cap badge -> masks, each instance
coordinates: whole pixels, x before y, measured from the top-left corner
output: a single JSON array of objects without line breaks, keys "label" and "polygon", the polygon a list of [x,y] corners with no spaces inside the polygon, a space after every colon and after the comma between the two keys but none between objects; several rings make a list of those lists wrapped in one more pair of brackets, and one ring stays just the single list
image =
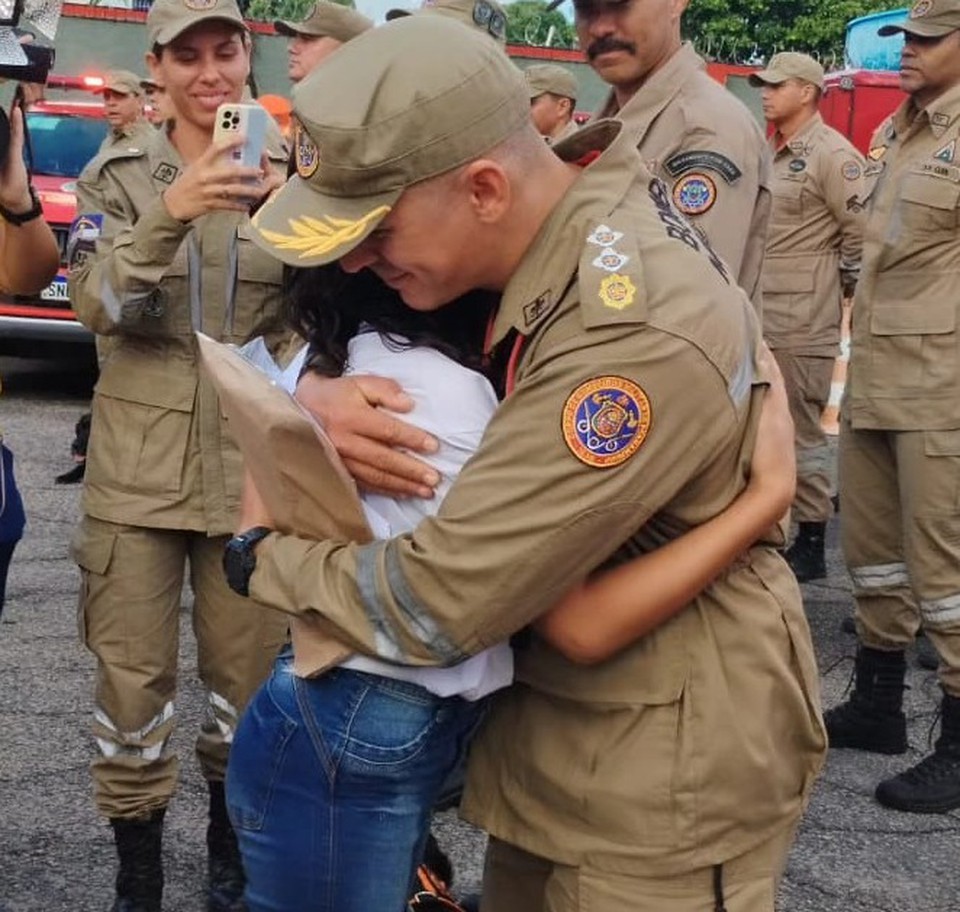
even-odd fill
[{"label": "cap badge", "polygon": [[330,216],[317,218],[305,215],[288,221],[292,234],[285,234],[261,228],[257,223],[258,217],[269,208],[269,200],[254,217],[253,223],[264,238],[279,249],[299,251],[300,258],[324,256],[356,240],[363,235],[370,223],[380,221],[390,210],[391,206],[381,205],[355,220],[341,219]]},{"label": "cap badge", "polygon": [[605,225],[601,224],[595,228],[593,232],[587,239],[589,243],[606,248],[610,247],[623,237],[623,233],[611,229]]},{"label": "cap badge", "polygon": [[715,204],[717,197],[716,185],[710,177],[701,173],[691,173],[680,179],[674,186],[672,196],[674,204],[679,211],[686,215],[698,215],[706,212]]},{"label": "cap badge", "polygon": [[316,172],[320,164],[320,154],[319,149],[301,124],[297,122],[295,140],[295,162],[298,175],[308,181]]},{"label": "cap badge", "polygon": [[196,12],[200,12],[207,11],[216,7],[219,0],[183,0],[184,5],[186,8]]},{"label": "cap badge", "polygon": [[928,14],[933,6],[933,0],[917,0],[910,11],[909,17],[912,19],[922,18]]},{"label": "cap badge", "polygon": [[609,272],[616,272],[624,266],[629,261],[629,257],[620,253],[612,248],[605,248],[592,262],[593,266]]},{"label": "cap badge", "polygon": [[564,440],[573,455],[586,465],[598,468],[614,467],[626,461],[641,447],[650,429],[652,416],[649,400],[641,387],[627,379],[616,376],[604,376],[591,379],[578,386],[567,399],[563,407],[561,423]]},{"label": "cap badge", "polygon": [[622,310],[631,305],[635,297],[636,288],[630,278],[619,274],[614,274],[605,277],[600,283],[599,294],[600,299],[604,306],[616,310]]}]

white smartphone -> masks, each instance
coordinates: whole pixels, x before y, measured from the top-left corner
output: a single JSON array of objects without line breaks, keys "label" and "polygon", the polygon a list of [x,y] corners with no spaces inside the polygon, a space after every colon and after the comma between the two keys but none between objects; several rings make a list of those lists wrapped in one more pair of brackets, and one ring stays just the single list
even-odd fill
[{"label": "white smartphone", "polygon": [[261,157],[265,143],[268,113],[258,103],[223,103],[217,110],[213,141],[218,142],[243,136],[243,143],[225,153],[226,160],[233,164],[249,167],[259,167]]}]

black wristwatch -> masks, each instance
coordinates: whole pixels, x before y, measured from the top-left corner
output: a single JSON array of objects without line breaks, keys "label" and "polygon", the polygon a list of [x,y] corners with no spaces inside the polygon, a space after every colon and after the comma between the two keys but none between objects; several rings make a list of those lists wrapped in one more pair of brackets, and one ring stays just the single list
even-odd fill
[{"label": "black wristwatch", "polygon": [[228,585],[241,596],[247,597],[249,593],[249,582],[256,565],[255,546],[264,538],[275,530],[262,526],[258,526],[240,533],[230,539],[225,547],[223,558],[223,565]]},{"label": "black wristwatch", "polygon": [[42,215],[42,205],[34,187],[30,184],[28,190],[32,203],[31,208],[22,213],[15,213],[0,204],[0,217],[9,224],[16,226],[20,226],[29,222]]}]

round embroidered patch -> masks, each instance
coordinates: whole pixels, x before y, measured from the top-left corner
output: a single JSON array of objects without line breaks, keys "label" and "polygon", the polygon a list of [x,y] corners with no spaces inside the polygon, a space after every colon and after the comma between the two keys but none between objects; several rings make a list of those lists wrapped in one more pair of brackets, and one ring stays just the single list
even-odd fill
[{"label": "round embroidered patch", "polygon": [[933,5],[933,0],[918,0],[913,6],[910,11],[909,18],[914,19],[921,18],[927,15],[930,11]]},{"label": "round embroidered patch", "polygon": [[206,11],[214,8],[217,4],[218,0],[183,0],[184,6],[189,9],[195,11]]},{"label": "round embroidered patch", "polygon": [[562,412],[562,431],[565,443],[576,458],[590,467],[605,468],[620,465],[632,456],[642,445],[650,429],[652,416],[649,400],[641,387],[629,380],[616,376],[603,376],[586,381],[576,388],[567,399]]},{"label": "round embroidered patch", "polygon": [[844,178],[848,180],[855,180],[861,176],[861,170],[860,165],[856,162],[851,160],[844,163],[841,170]]},{"label": "round embroidered patch", "polygon": [[309,179],[318,169],[320,162],[320,153],[318,148],[302,125],[297,122],[295,134],[295,162],[298,174],[302,179]]},{"label": "round embroidered patch", "polygon": [[600,282],[599,297],[604,306],[617,310],[622,310],[631,305],[635,297],[636,288],[629,277],[618,274],[613,274],[606,277]]},{"label": "round embroidered patch", "polygon": [[690,173],[676,182],[673,189],[673,202],[677,209],[685,215],[698,215],[707,212],[715,203],[717,196],[717,188],[713,180],[705,174],[699,173]]},{"label": "round embroidered patch", "polygon": [[789,170],[794,173],[798,173],[803,171],[806,167],[806,162],[802,159],[793,159],[789,164]]}]

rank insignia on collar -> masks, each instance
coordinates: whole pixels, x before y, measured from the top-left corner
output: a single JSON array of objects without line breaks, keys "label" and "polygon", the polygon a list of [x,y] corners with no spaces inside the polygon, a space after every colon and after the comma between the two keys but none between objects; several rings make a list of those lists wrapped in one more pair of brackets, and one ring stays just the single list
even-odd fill
[{"label": "rank insignia on collar", "polygon": [[941,112],[936,112],[931,115],[930,121],[933,126],[942,127],[948,126],[950,122],[950,116]]},{"label": "rank insignia on collar", "polygon": [[158,165],[153,174],[154,179],[166,184],[172,184],[178,174],[178,168],[171,164],[163,162]]},{"label": "rank insignia on collar", "polygon": [[628,307],[634,302],[636,290],[635,286],[629,277],[618,274],[612,274],[604,278],[600,283],[599,294],[600,299],[604,306],[617,310],[622,310]]},{"label": "rank insignia on collar", "polygon": [[624,266],[629,261],[629,257],[620,253],[612,248],[606,248],[592,261],[592,265],[600,269],[610,272],[616,272]]},{"label": "rank insignia on collar", "polygon": [[611,246],[623,237],[623,233],[611,229],[605,225],[598,225],[587,239],[589,243],[606,248]]},{"label": "rank insignia on collar", "polygon": [[562,411],[561,424],[564,441],[573,455],[584,464],[596,468],[609,468],[622,464],[640,449],[651,427],[652,413],[648,397],[640,386],[625,378],[617,376],[603,376],[591,379],[579,385],[568,397]]},{"label": "rank insignia on collar", "polygon": [[841,170],[842,175],[845,179],[850,181],[858,179],[862,175],[862,170],[860,166],[856,161],[851,160],[843,163]]},{"label": "rank insignia on collar", "polygon": [[805,151],[805,143],[801,140],[793,140],[787,144],[789,149],[797,155],[802,155]]},{"label": "rank insignia on collar", "polygon": [[677,181],[673,188],[672,196],[674,204],[679,211],[686,215],[699,215],[705,213],[711,209],[717,198],[717,188],[713,180],[705,174],[699,173],[690,173]]},{"label": "rank insignia on collar", "polygon": [[956,151],[956,138],[933,153],[933,158],[939,161],[947,163],[953,163]]},{"label": "rank insignia on collar", "polygon": [[806,162],[802,159],[797,158],[790,161],[789,166],[789,170],[794,173],[798,173],[804,171],[806,167]]},{"label": "rank insignia on collar", "polygon": [[867,157],[874,161],[879,161],[885,154],[888,146],[882,145],[870,149]]},{"label": "rank insignia on collar", "polygon": [[525,325],[529,327],[539,319],[546,310],[550,302],[549,296],[546,292],[531,302],[524,306],[523,310]]}]

